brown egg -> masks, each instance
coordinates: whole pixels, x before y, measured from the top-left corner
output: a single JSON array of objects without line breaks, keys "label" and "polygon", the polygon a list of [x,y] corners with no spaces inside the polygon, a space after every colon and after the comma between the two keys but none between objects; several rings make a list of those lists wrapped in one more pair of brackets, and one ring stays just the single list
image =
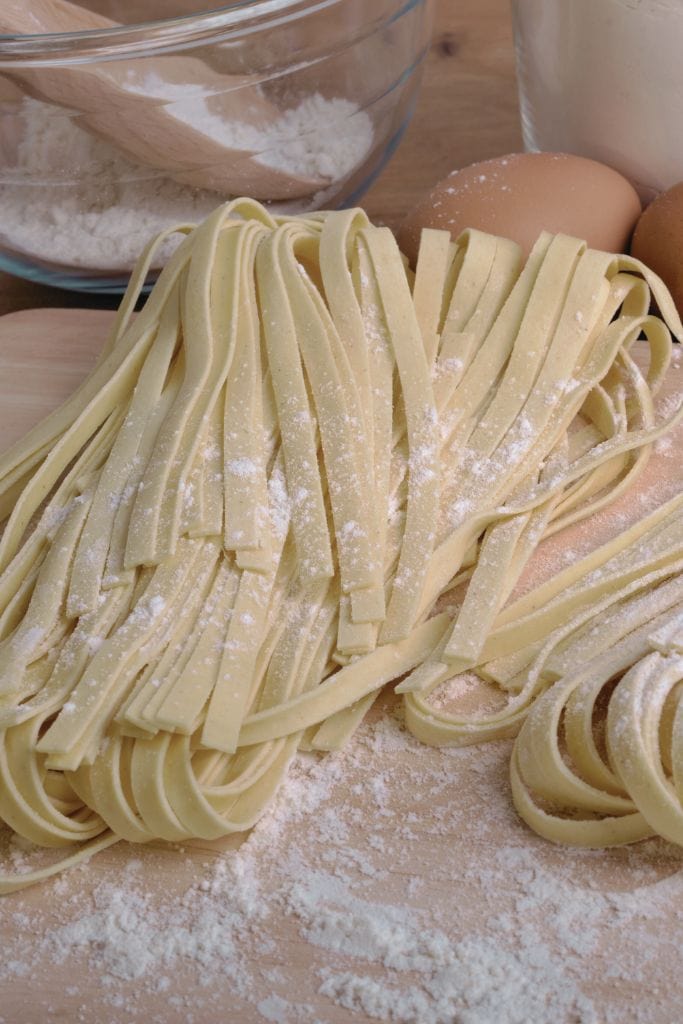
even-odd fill
[{"label": "brown egg", "polygon": [[405,220],[399,232],[399,244],[414,264],[417,253],[421,229],[425,227],[448,229],[455,239],[463,229],[470,227],[515,240],[527,255],[542,230],[569,234],[586,240],[590,247],[612,252],[626,251],[633,228],[642,210],[636,191],[622,175],[603,164],[578,156],[549,153],[513,154],[479,163],[453,172],[421,200]]},{"label": "brown egg", "polygon": [[678,310],[683,314],[683,181],[657,197],[644,211],[636,226],[631,249],[632,255],[644,262],[661,277],[670,290]]}]

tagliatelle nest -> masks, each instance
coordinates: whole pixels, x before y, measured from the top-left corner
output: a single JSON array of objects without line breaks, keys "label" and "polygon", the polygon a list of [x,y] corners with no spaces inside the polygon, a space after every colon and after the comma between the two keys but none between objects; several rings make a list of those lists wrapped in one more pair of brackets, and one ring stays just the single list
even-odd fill
[{"label": "tagliatelle nest", "polygon": [[[682,412],[658,422],[652,400],[664,377],[680,321],[661,282],[636,260],[588,250],[578,239],[542,235],[523,269],[514,243],[472,231],[453,244],[445,233],[425,231],[414,278],[387,229],[373,227],[360,210],[278,220],[253,201],[237,200],[186,233],[138,317],[130,317],[160,236],[142,258],[97,367],[75,395],[0,459],[0,516],[8,517],[0,547],[0,817],[19,834],[42,846],[84,845],[61,864],[0,882],[0,892],[20,888],[122,838],[132,841],[206,839],[249,828],[263,812],[298,747],[332,750],[349,739],[383,685],[404,675],[408,727],[428,743],[459,743],[508,735],[533,710],[515,753],[516,803],[535,828],[533,795],[548,756],[531,743],[552,695],[571,691],[553,686],[594,614],[627,602],[632,633],[648,622],[642,593],[657,594],[657,629],[681,610],[681,497],[526,598],[502,608],[541,539],[604,506],[636,481],[654,441],[680,420]],[[476,717],[455,716],[429,704],[429,693],[453,673],[472,668],[512,692],[504,708]],[[602,780],[610,798],[582,804],[554,761],[540,795],[630,821],[635,798],[595,751],[586,770],[595,793]],[[625,669],[646,651],[615,630],[600,664]],[[466,593],[455,619],[433,611],[439,597],[461,581]],[[650,366],[644,377],[628,351],[642,334],[650,345]],[[648,314],[651,287],[664,319]],[[542,737],[553,737],[556,722],[543,719]]]}]

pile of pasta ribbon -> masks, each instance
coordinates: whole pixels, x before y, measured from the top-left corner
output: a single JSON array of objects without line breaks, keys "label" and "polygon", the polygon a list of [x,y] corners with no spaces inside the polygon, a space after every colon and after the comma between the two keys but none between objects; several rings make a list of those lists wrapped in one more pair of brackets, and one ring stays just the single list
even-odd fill
[{"label": "pile of pasta ribbon", "polygon": [[[660,280],[633,259],[590,250],[573,237],[542,235],[523,267],[515,243],[469,230],[453,244],[446,233],[425,230],[414,275],[388,229],[373,227],[361,210],[276,219],[252,200],[222,206],[201,225],[176,228],[183,237],[139,314],[131,315],[162,236],[143,253],[97,366],[72,397],[0,458],[0,744],[0,819],[39,847],[78,847],[59,863],[0,882],[2,892],[28,885],[117,841],[212,839],[250,827],[266,809],[297,749],[332,750],[345,744],[384,685],[403,676],[408,728],[429,744],[474,742],[520,732],[513,760],[514,799],[525,818],[545,835],[596,844],[629,840],[654,830],[683,842],[681,713],[679,709],[683,536],[679,498],[553,580],[510,605],[507,600],[540,540],[601,508],[635,482],[655,441],[682,417],[657,418],[654,403],[681,323]],[[449,676],[473,668],[509,695],[503,709],[471,718],[439,710],[428,697]],[[627,671],[610,696],[605,743],[594,736],[592,709],[618,673]],[[638,337],[649,344],[649,369],[643,374],[629,353]],[[456,615],[434,611],[439,597],[460,586]],[[652,290],[662,318],[649,314]]]}]

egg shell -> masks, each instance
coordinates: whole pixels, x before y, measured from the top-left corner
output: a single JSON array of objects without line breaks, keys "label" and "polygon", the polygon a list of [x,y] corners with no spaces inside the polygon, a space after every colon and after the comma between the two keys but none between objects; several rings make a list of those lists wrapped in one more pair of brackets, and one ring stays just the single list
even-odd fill
[{"label": "egg shell", "polygon": [[683,181],[657,197],[645,210],[637,223],[632,242],[632,255],[645,263],[661,277],[669,289],[679,312],[683,312]]},{"label": "egg shell", "polygon": [[610,167],[589,159],[572,155],[551,153],[522,153],[495,158],[453,172],[422,199],[404,221],[398,235],[400,246],[414,264],[417,254],[421,229],[426,227],[449,230],[454,239],[466,228],[474,228],[516,241],[527,256],[541,232],[563,233],[585,239],[590,247],[611,252],[627,252],[630,236],[642,209],[639,197],[629,181]]}]

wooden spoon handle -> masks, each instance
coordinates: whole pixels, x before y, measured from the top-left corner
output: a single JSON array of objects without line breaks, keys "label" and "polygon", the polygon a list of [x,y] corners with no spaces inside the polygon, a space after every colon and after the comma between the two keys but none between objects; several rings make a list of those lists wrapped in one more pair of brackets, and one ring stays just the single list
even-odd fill
[{"label": "wooden spoon handle", "polygon": [[[115,145],[132,160],[151,166],[185,184],[226,194],[247,194],[259,199],[280,200],[307,197],[329,184],[328,180],[267,166],[257,161],[258,153],[231,146],[198,130],[190,121],[178,120],[159,98],[150,97],[143,88],[146,73],[174,85],[202,85],[215,95],[225,121],[244,122],[263,128],[276,121],[280,113],[248,76],[221,75],[193,56],[176,54],[78,65],[64,64],[17,68],[12,74],[25,91],[37,98],[78,113],[78,124]],[[119,24],[65,0],[0,0],[0,32],[38,34],[112,29]],[[130,83],[139,80],[143,90],[130,90]]]},{"label": "wooden spoon handle", "polygon": [[5,32],[24,35],[52,33],[66,33],[95,30],[103,30],[117,27],[118,23],[65,0],[4,0],[0,6],[0,28]]}]

